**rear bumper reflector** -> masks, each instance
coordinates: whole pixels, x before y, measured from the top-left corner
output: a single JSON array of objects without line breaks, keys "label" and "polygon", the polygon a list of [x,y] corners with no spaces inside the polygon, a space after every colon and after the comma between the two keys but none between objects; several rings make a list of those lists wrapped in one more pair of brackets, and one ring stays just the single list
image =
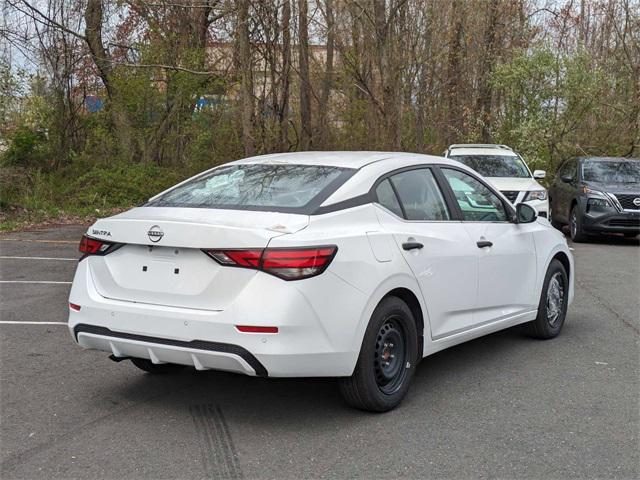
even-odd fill
[{"label": "rear bumper reflector", "polygon": [[81,306],[77,304],[71,303],[70,301],[69,306],[69,308],[75,311],[79,311],[81,310]]},{"label": "rear bumper reflector", "polygon": [[278,327],[268,326],[243,326],[237,325],[236,328],[239,331],[243,333],[263,333],[274,334],[278,333]]},{"label": "rear bumper reflector", "polygon": [[180,347],[198,350],[219,352],[231,354],[239,356],[253,368],[257,376],[268,376],[267,370],[254,355],[244,348],[237,345],[199,340],[184,341],[120,332],[116,332],[104,327],[85,324],[79,324],[74,327],[74,334],[77,342],[78,334],[82,332],[101,336],[119,338],[148,343]]}]

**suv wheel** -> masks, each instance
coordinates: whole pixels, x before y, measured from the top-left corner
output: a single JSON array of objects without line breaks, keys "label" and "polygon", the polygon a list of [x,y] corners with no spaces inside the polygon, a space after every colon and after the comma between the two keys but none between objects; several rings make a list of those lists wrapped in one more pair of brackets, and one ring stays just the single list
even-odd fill
[{"label": "suv wheel", "polygon": [[418,360],[418,337],[414,318],[408,306],[397,297],[387,297],[375,309],[365,333],[359,357],[353,375],[340,380],[340,389],[347,403],[354,408],[375,412],[382,412],[390,410],[397,406],[406,394]]},{"label": "suv wheel", "polygon": [[587,235],[584,233],[582,225],[582,219],[580,214],[578,210],[578,206],[574,205],[571,210],[569,226],[570,230],[570,236],[572,240],[577,243],[584,242],[587,240]]}]

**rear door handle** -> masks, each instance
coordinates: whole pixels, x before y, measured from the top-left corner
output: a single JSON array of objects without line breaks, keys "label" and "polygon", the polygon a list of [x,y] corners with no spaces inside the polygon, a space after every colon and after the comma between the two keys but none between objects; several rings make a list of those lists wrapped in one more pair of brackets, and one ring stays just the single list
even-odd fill
[{"label": "rear door handle", "polygon": [[492,242],[488,241],[477,241],[477,244],[478,248],[490,247],[494,244]]},{"label": "rear door handle", "polygon": [[407,251],[417,249],[422,249],[424,245],[422,243],[416,242],[405,242],[402,244],[402,248]]}]

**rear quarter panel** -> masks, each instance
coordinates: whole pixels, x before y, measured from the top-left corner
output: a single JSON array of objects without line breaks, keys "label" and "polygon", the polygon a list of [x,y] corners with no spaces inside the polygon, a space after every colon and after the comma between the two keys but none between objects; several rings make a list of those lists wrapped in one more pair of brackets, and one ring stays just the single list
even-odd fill
[{"label": "rear quarter panel", "polygon": [[[418,298],[425,312],[417,282],[390,235],[381,229],[373,205],[367,205],[311,217],[308,227],[296,233],[275,238],[270,242],[269,247],[305,246],[334,244],[338,246],[338,252],[329,268],[323,275],[333,276],[335,281],[323,284],[326,291],[313,290],[313,282],[291,282],[301,289],[312,305],[337,347],[347,348],[351,351],[359,351],[371,315],[382,298],[390,291],[396,288],[408,288]],[[374,254],[368,235],[382,241],[387,234],[389,248],[384,255]],[[345,289],[345,283],[351,287]]]}]

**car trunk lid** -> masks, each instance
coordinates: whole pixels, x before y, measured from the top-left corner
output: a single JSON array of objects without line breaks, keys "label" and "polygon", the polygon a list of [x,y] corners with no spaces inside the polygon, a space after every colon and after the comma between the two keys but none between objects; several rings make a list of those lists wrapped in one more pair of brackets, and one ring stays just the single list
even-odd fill
[{"label": "car trunk lid", "polygon": [[201,249],[222,248],[265,248],[272,238],[301,230],[308,224],[309,218],[305,215],[273,212],[180,208],[141,207],[110,218],[100,220],[88,230],[87,235],[124,245],[106,256],[91,256],[87,259],[94,284],[99,294],[110,299],[167,306],[211,310],[224,310],[251,280],[257,271],[221,266],[205,254]]}]

